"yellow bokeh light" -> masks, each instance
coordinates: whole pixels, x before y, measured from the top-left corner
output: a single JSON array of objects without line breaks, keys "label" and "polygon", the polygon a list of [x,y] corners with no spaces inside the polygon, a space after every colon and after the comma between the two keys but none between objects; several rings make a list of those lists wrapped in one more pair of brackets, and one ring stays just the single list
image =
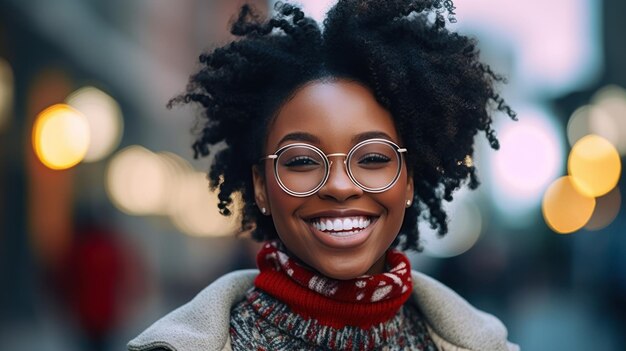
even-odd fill
[{"label": "yellow bokeh light", "polygon": [[621,171],[621,162],[619,154],[615,147],[608,140],[594,134],[583,137],[573,146],[568,159],[568,168],[569,174],[573,179],[573,183],[578,191],[587,196],[597,197],[605,194],[612,190],[618,182]]},{"label": "yellow bokeh light", "polygon": [[86,154],[89,144],[90,138],[89,125],[85,117],[80,112],[65,104],[58,104],[50,107],[41,112],[36,118],[33,130],[33,144],[36,154],[43,164],[52,169],[67,169],[81,162]]},{"label": "yellow bokeh light", "polygon": [[95,162],[100,160],[109,155],[120,143],[123,129],[123,122],[121,110],[118,103],[110,96],[102,91],[94,87],[88,86],[80,89],[71,94],[66,100],[69,105],[75,108],[85,115],[90,126],[90,143],[84,162]]},{"label": "yellow bokeh light", "polygon": [[170,186],[167,182],[166,165],[162,162],[160,157],[149,150],[139,146],[129,146],[116,154],[109,164],[106,174],[106,189],[114,205],[124,212],[135,215],[147,215],[160,214],[168,200],[167,195]]},{"label": "yellow bokeh light", "polygon": [[217,206],[218,201],[216,193],[209,190],[206,174],[194,171],[191,165],[185,160],[174,154],[167,152],[154,153],[146,148],[136,145],[127,147],[114,155],[109,163],[106,173],[106,189],[110,199],[117,208],[126,213],[133,215],[168,215],[175,226],[184,233],[193,236],[220,236],[231,235],[239,229],[240,213],[242,202],[239,195],[233,193],[233,216],[225,217],[219,214]]},{"label": "yellow bokeh light", "polygon": [[172,221],[177,228],[188,235],[204,237],[211,236],[211,237],[231,235],[239,229],[240,216],[238,215],[242,207],[240,197],[233,194],[233,215],[226,217],[219,214],[217,206],[218,202],[217,193],[209,190],[209,182],[207,179],[206,174],[198,172],[189,172],[182,177],[177,187],[177,197],[173,199],[175,208],[171,217]]},{"label": "yellow bokeh light", "polygon": [[542,210],[544,218],[549,227],[556,232],[564,234],[573,232],[581,228],[588,222],[592,215],[595,207],[595,198],[586,196],[578,192],[573,184],[572,177],[568,176],[564,176],[557,179],[550,185],[544,195],[542,203]]},{"label": "yellow bokeh light", "polygon": [[187,179],[186,175],[193,172],[193,167],[186,160],[175,154],[170,152],[159,152],[157,154],[164,165],[166,169],[166,182],[168,191],[166,195],[167,198],[161,209],[161,214],[172,215],[176,213],[180,195],[180,186]]}]

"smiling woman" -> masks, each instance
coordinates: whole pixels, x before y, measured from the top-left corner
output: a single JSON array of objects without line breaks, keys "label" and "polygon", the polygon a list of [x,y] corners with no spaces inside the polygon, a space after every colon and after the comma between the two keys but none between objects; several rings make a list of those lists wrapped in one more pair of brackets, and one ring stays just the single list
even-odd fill
[{"label": "smiling woman", "polygon": [[[379,104],[369,89],[353,81],[342,79],[314,81],[299,89],[281,108],[272,122],[265,146],[266,153],[296,143],[308,143],[326,153],[328,167],[313,167],[322,156],[302,158],[307,152],[289,152],[289,156],[279,158],[255,168],[254,178],[256,205],[270,209],[266,214],[274,213],[273,220],[279,238],[291,253],[322,274],[337,279],[349,279],[366,274],[384,273],[385,253],[397,236],[404,217],[406,202],[413,199],[413,182],[402,159],[388,143],[402,144],[390,113]],[[281,183],[299,187],[309,183],[315,192],[305,197],[294,196],[281,187]],[[365,190],[361,184],[367,183],[366,175],[374,181],[384,181],[381,191],[373,192]],[[314,164],[303,167],[288,164],[294,160],[307,161]],[[350,162],[339,162],[350,153]],[[282,169],[275,174],[283,177],[273,176],[275,167]],[[352,230],[354,220],[360,230]],[[367,226],[360,228],[359,221]],[[371,136],[382,136],[373,140]],[[326,168],[322,172],[315,168]],[[356,145],[361,146],[350,151]]]},{"label": "smiling woman", "polygon": [[495,317],[478,311],[444,285],[411,269],[408,259],[399,249],[420,250],[417,221],[421,215],[443,234],[447,233],[447,217],[441,206],[464,181],[473,189],[478,185],[473,163],[464,161],[473,154],[474,134],[483,130],[494,149],[499,146],[491,128],[491,107],[515,115],[494,91],[493,84],[502,79],[479,61],[475,41],[445,29],[445,13],[454,20],[452,1],[407,1],[341,0],[328,12],[323,29],[294,5],[277,4],[277,15],[265,21],[245,5],[230,30],[241,39],[199,57],[204,67],[191,77],[188,91],[171,102],[194,102],[203,107],[202,128],[193,147],[197,155],[208,155],[216,143],[225,142],[228,147],[217,152],[209,176],[211,186],[219,191],[220,211],[230,216],[235,194],[246,202],[241,212],[241,230],[251,231],[254,239],[265,242],[257,257],[258,270],[232,272],[210,285],[189,303],[158,321],[129,344],[130,350],[321,350],[411,349],[416,350],[515,350],[518,346],[508,343],[506,329]]}]

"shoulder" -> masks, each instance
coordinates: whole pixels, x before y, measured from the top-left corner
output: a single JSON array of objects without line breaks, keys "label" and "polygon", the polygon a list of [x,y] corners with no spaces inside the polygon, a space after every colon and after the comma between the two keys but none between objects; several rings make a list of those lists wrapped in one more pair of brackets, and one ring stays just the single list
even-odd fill
[{"label": "shoulder", "polygon": [[258,274],[258,270],[244,270],[232,272],[223,276],[204,289],[189,302],[168,314],[150,326],[138,336],[128,343],[128,349],[132,351],[142,351],[162,348],[166,350],[221,350],[228,349],[229,337],[230,310],[232,306],[244,298],[246,291],[253,286],[254,277]]},{"label": "shoulder", "polygon": [[518,346],[507,342],[507,331],[502,322],[492,315],[476,309],[455,292],[435,279],[416,271],[412,271],[413,285],[413,298],[424,315],[431,335],[440,349],[467,350],[519,350]]},{"label": "shoulder", "polygon": [[[143,351],[160,349],[181,351],[202,349],[209,350],[230,350],[229,328],[231,308],[243,299],[248,289],[252,287],[258,270],[244,270],[230,273],[220,278],[200,292],[194,299],[170,313],[153,324],[128,344],[128,349],[132,351]],[[464,351],[477,350],[518,350],[518,346],[507,342],[507,330],[497,318],[474,307],[448,287],[434,279],[416,271],[412,271],[413,289],[413,299],[426,319],[428,330],[433,339],[440,349]]]}]

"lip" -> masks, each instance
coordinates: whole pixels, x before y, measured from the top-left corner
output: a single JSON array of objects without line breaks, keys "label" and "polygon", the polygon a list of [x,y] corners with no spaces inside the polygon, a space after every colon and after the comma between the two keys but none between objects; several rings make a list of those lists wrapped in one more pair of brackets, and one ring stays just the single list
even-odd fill
[{"label": "lip", "polygon": [[[327,210],[315,213],[302,218],[312,234],[317,240],[327,247],[335,249],[348,249],[357,247],[367,241],[376,225],[379,218],[378,214],[371,213],[373,212],[354,209],[349,209],[347,210]],[[368,227],[353,234],[349,235],[336,236],[319,230],[313,224],[312,220],[316,218],[323,217],[329,218],[336,217],[351,217],[353,216],[365,216],[371,218],[371,222]]]}]

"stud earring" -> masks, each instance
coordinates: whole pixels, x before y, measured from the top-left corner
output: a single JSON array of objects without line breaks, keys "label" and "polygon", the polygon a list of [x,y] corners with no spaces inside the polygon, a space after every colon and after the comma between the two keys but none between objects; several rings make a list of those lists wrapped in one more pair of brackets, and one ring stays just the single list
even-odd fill
[{"label": "stud earring", "polygon": [[264,207],[262,207],[261,210],[262,214],[266,215],[265,214],[267,213],[267,209]]},{"label": "stud earring", "polygon": [[410,207],[412,202],[410,201],[412,200],[406,200],[406,207]]}]

